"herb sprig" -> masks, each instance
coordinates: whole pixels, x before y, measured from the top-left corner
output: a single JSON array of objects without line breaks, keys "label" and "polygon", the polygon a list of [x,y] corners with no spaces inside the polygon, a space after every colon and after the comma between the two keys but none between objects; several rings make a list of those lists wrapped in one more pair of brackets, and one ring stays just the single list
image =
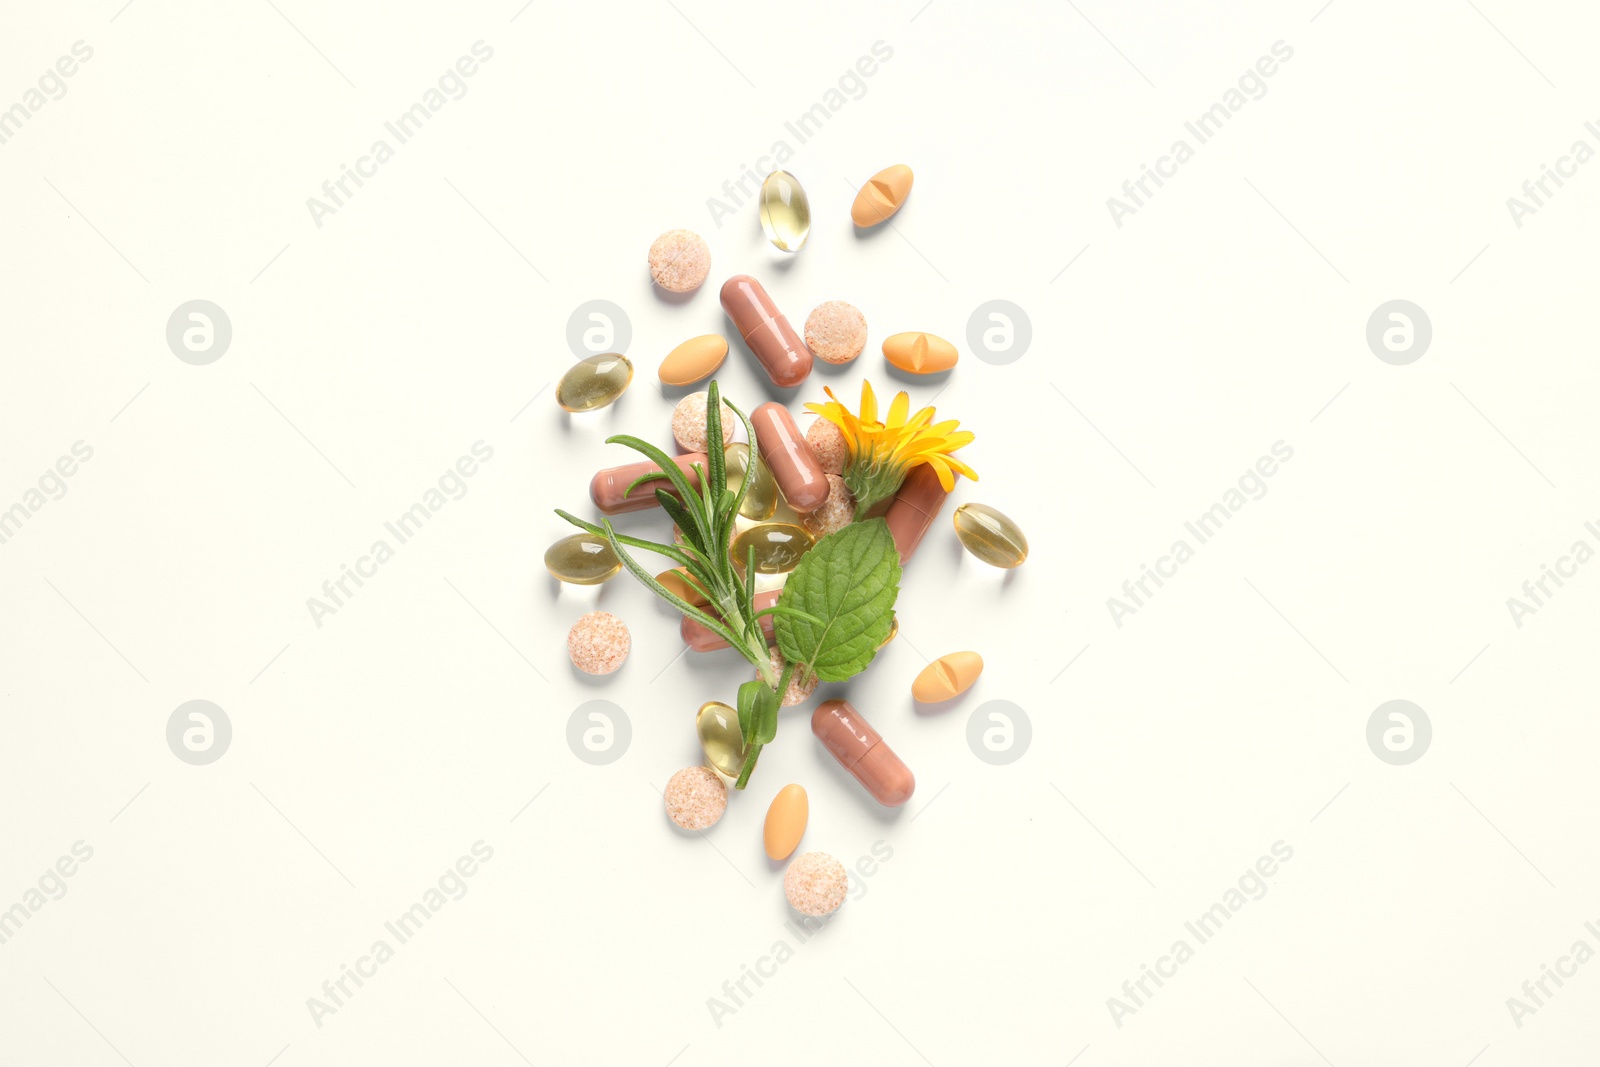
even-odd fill
[{"label": "herb sprig", "polygon": [[[617,533],[608,518],[595,525],[557,508],[557,515],[581,529],[605,538],[618,558],[638,580],[685,615],[719,636],[754,665],[759,677],[738,687],[737,710],[747,755],[735,788],[744,789],[763,747],[775,738],[781,697],[798,671],[801,679],[843,680],[865,668],[888,632],[900,575],[899,561],[885,523],[880,519],[827,534],[803,557],[776,604],[758,612],[755,608],[756,568],[752,546],[741,575],[730,554],[739,512],[757,460],[752,446],[756,439],[749,417],[731,403],[726,404],[744,424],[753,453],[736,492],[728,489],[721,412],[724,402],[714,379],[708,389],[706,439],[710,444],[707,464],[692,464],[696,486],[662,449],[631,435],[614,435],[606,440],[638,450],[660,469],[641,476],[627,487],[628,494],[645,482],[669,482],[676,494],[657,484],[654,496],[682,534],[682,544],[669,545]],[[631,547],[665,556],[683,568],[705,593],[715,613],[700,609],[664,586],[627,551]],[[774,666],[760,624],[772,614],[783,666]]]}]

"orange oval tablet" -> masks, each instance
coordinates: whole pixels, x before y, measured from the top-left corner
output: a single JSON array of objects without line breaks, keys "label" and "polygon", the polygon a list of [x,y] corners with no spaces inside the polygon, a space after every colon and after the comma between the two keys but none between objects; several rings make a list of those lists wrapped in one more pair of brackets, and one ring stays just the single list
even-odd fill
[{"label": "orange oval tablet", "polygon": [[700,607],[709,603],[709,597],[699,584],[685,568],[679,567],[658,574],[655,581],[693,606]]},{"label": "orange oval tablet", "polygon": [[782,860],[792,854],[803,836],[808,820],[809,806],[806,791],[799,784],[789,784],[779,791],[769,806],[764,825],[764,844],[767,856],[773,860]]},{"label": "orange oval tablet", "polygon": [[658,376],[664,384],[678,386],[693,384],[705,378],[718,369],[726,357],[729,347],[726,338],[718,334],[710,334],[693,338],[678,345],[664,358],[658,369]]},{"label": "orange oval tablet", "polygon": [[889,167],[877,173],[864,184],[855,198],[851,211],[852,220],[857,227],[867,228],[878,225],[896,213],[901,207],[909,194],[913,181],[913,173],[910,167],[902,164]]},{"label": "orange oval tablet", "polygon": [[883,343],[883,353],[888,362],[901,370],[918,374],[930,374],[948,370],[956,364],[959,352],[951,343],[935,335],[919,332],[906,332],[890,336]]},{"label": "orange oval tablet", "polygon": [[912,695],[918,701],[924,703],[935,703],[950,699],[964,692],[974,684],[981,673],[984,665],[980,654],[970,651],[960,651],[942,656],[931,663],[920,672],[912,684]]}]

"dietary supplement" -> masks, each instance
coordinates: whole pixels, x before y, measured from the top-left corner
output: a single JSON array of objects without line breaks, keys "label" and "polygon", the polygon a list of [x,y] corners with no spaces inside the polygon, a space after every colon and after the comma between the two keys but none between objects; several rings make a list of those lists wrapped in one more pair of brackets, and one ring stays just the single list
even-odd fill
[{"label": "dietary supplement", "polygon": [[[643,474],[661,471],[660,467],[649,460],[598,471],[591,480],[590,493],[593,503],[604,514],[611,515],[641,510],[659,506],[654,490],[661,487],[676,497],[677,491],[670,479],[657,479],[637,484],[630,493],[627,488]],[[709,468],[709,457],[703,453],[688,453],[674,458],[674,462],[686,476],[692,488],[699,490],[699,480],[692,466],[699,464],[703,470]]]},{"label": "dietary supplement", "polygon": [[849,447],[840,428],[828,419],[816,417],[807,429],[805,438],[827,474],[841,475],[850,455]]},{"label": "dietary supplement", "polygon": [[579,533],[561,539],[547,549],[544,558],[545,565],[552,576],[563,582],[576,585],[596,585],[605,582],[621,571],[622,563],[604,538],[588,533]]},{"label": "dietary supplement", "polygon": [[587,674],[604,675],[619,669],[627,659],[631,646],[631,638],[627,627],[619,618],[607,612],[595,611],[581,616],[570,629],[568,639],[569,656],[575,667]]},{"label": "dietary supplement", "polygon": [[883,352],[887,362],[908,373],[931,374],[948,370],[955,365],[958,359],[958,351],[951,343],[935,335],[918,332],[906,332],[890,336],[883,343]]},{"label": "dietary supplement", "polygon": [[809,814],[808,798],[805,789],[797,784],[789,784],[779,791],[771,803],[765,818],[763,835],[766,854],[772,861],[783,860],[792,854],[804,834]]},{"label": "dietary supplement", "polygon": [[[790,680],[780,700],[780,706],[787,707],[802,703],[814,693],[820,681],[816,676],[808,676],[802,682],[801,673],[797,668],[791,673]],[[781,674],[784,665],[781,653],[776,649],[769,649],[769,661],[773,669]]]},{"label": "dietary supplement", "polygon": [[736,275],[725,282],[720,292],[722,307],[773,383],[782,389],[798,386],[810,375],[814,358],[787,320],[777,309],[770,296],[759,282],[747,275]]},{"label": "dietary supplement", "polygon": [[556,396],[559,406],[570,412],[578,413],[596,410],[614,402],[625,392],[632,379],[633,366],[625,356],[614,352],[587,357],[574,364],[558,382]]},{"label": "dietary supplement", "polygon": [[788,172],[779,170],[769,174],[763,182],[759,194],[759,212],[762,228],[773,245],[782,251],[792,253],[800,251],[809,236],[811,215],[807,195],[797,179]]},{"label": "dietary supplement", "polygon": [[836,911],[845,900],[848,889],[848,876],[842,863],[830,855],[820,852],[808,852],[792,862],[785,873],[784,888],[787,901],[801,914],[812,917],[821,917]]},{"label": "dietary supplement", "polygon": [[808,315],[805,325],[805,341],[813,355],[831,364],[845,364],[857,358],[864,349],[867,337],[867,324],[863,314],[855,307],[844,301],[829,301],[818,306]]},{"label": "dietary supplement", "polygon": [[[709,398],[708,393],[703,391],[689,394],[681,399],[675,407],[672,418],[672,433],[678,445],[688,452],[705,453],[709,451],[709,443],[706,438],[707,428],[706,423]],[[721,413],[721,440],[718,445],[725,448],[731,439],[738,420],[732,409],[724,402]]]},{"label": "dietary supplement", "polygon": [[981,655],[970,650],[943,655],[926,666],[917,676],[912,684],[912,694],[915,700],[924,703],[935,703],[951,699],[967,690],[974,684],[981,673],[984,665]]},{"label": "dietary supplement", "polygon": [[[740,516],[759,521],[773,517],[778,501],[778,487],[770,471],[757,453],[754,457],[754,468],[739,511]],[[744,477],[752,462],[752,453],[749,444],[741,442],[727,446],[725,453],[725,466],[727,474],[727,489],[736,494]]]},{"label": "dietary supplement", "polygon": [[829,486],[821,464],[785,406],[776,402],[768,402],[757,407],[750,415],[761,457],[773,474],[784,500],[795,512],[803,514],[821,506],[828,498]]},{"label": "dietary supplement", "polygon": [[697,831],[708,829],[721,819],[727,807],[727,792],[725,784],[715,771],[704,766],[682,768],[670,778],[664,792],[666,812],[671,820],[683,829]]},{"label": "dietary supplement", "polygon": [[852,222],[858,227],[869,228],[878,225],[899,211],[909,194],[913,183],[913,173],[910,167],[902,164],[889,167],[877,173],[864,184],[855,198],[851,211]]},{"label": "dietary supplement", "polygon": [[924,464],[913,468],[892,500],[885,517],[903,565],[910,559],[942,507],[949,494],[940,483],[937,473],[931,466]]},{"label": "dietary supplement", "polygon": [[849,702],[836,699],[822,702],[812,716],[813,732],[826,748],[863,786],[881,804],[891,807],[903,805],[915,791],[914,775]]},{"label": "dietary supplement", "polygon": [[969,552],[981,561],[996,567],[1008,569],[1021,565],[1028,556],[1028,543],[1020,527],[1008,517],[996,509],[982,504],[967,502],[956,509],[953,520],[958,539]]},{"label": "dietary supplement", "polygon": [[815,543],[812,537],[804,528],[787,523],[767,522],[749,528],[734,539],[730,548],[730,554],[736,569],[743,575],[752,547],[754,551],[754,565],[758,574],[778,574],[790,572],[797,566],[801,558]]},{"label": "dietary supplement", "polygon": [[[680,635],[685,645],[695,652],[704,652],[727,648],[728,644],[720,635],[687,616],[683,616],[680,625]],[[781,588],[758,593],[753,599],[754,608],[758,614],[776,603],[781,593]],[[758,622],[769,645],[774,639],[775,616],[769,614],[761,617]]]},{"label": "dietary supplement", "polygon": [[896,614],[891,617],[891,626],[888,634],[883,641],[878,647],[879,650],[891,643],[897,635],[899,627],[898,622],[898,615]]},{"label": "dietary supplement", "polygon": [[706,758],[713,768],[729,778],[737,779],[742,770],[746,754],[745,746],[736,709],[722,703],[713,701],[702,705],[696,716],[696,730]]},{"label": "dietary supplement", "polygon": [[728,341],[720,334],[708,334],[696,337],[679,344],[664,358],[658,369],[658,375],[662,383],[672,386],[686,386],[706,378],[720,367],[728,352]]},{"label": "dietary supplement", "polygon": [[854,520],[856,512],[855,502],[843,479],[837,475],[827,474],[826,479],[830,489],[828,498],[821,506],[801,516],[801,523],[812,536],[819,540],[828,534],[850,525]]},{"label": "dietary supplement", "polygon": [[709,274],[711,259],[709,248],[699,235],[689,230],[675,229],[664,233],[651,244],[648,256],[649,269],[655,283],[665,290],[675,293],[691,292],[700,286]]}]

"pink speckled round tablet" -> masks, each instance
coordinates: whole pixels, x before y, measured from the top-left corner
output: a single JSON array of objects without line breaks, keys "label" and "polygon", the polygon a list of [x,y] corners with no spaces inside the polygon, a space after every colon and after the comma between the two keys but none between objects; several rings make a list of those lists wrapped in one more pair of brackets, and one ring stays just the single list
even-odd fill
[{"label": "pink speckled round tablet", "polygon": [[844,902],[848,889],[848,876],[842,863],[829,854],[814,851],[803,854],[792,862],[784,875],[784,890],[789,903],[797,911],[806,916],[821,917],[836,911]]},{"label": "pink speckled round tablet", "polygon": [[627,627],[620,619],[610,613],[597,611],[583,615],[573,624],[568,636],[568,651],[573,664],[580,670],[593,675],[609,674],[621,667],[627,658],[631,647],[631,638]]},{"label": "pink speckled round tablet", "polygon": [[849,457],[849,449],[841,431],[835,424],[825,418],[817,417],[806,431],[807,442],[815,453],[824,471],[829,474],[841,475]]},{"label": "pink speckled round tablet", "polygon": [[[786,707],[802,703],[814,693],[819,683],[819,679],[813,675],[803,685],[800,680],[800,669],[796,668],[791,674],[788,686],[780,702],[781,706]],[[775,648],[769,650],[769,659],[774,669],[781,674],[784,663],[780,652]]]},{"label": "pink speckled round tablet", "polygon": [[822,505],[810,512],[800,516],[804,528],[818,539],[851,524],[854,520],[856,508],[854,499],[840,476],[827,473],[826,478],[830,488],[829,496]]},{"label": "pink speckled round tablet", "polygon": [[[707,452],[709,443],[706,436],[709,393],[702,391],[689,394],[682,398],[675,407],[672,418],[672,430],[674,439],[685,452]],[[722,441],[724,448],[731,440],[738,417],[724,401],[721,410]]]},{"label": "pink speckled round tablet", "polygon": [[708,278],[711,262],[710,251],[704,240],[694,232],[682,228],[664,232],[651,246],[648,256],[649,270],[656,284],[670,293],[687,293],[696,289]]},{"label": "pink speckled round tablet", "polygon": [[664,793],[665,806],[669,818],[681,828],[697,831],[707,829],[720,820],[727,807],[727,790],[721,778],[710,768],[703,766],[694,766],[681,769],[670,777]]},{"label": "pink speckled round tablet", "polygon": [[809,315],[805,324],[805,340],[808,347],[816,357],[833,364],[848,363],[860,355],[867,341],[867,323],[862,313],[851,304],[841,301],[829,301],[818,306]]}]

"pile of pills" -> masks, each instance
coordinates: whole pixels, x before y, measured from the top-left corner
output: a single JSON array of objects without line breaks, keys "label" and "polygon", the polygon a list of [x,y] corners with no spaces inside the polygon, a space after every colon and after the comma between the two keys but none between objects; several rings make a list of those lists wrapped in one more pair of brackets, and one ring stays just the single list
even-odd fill
[{"label": "pile of pills", "polygon": [[[725,402],[721,412],[722,440],[707,440],[707,391],[694,391],[677,400],[667,430],[680,453],[671,459],[697,494],[714,450],[722,450],[729,492],[745,489],[730,544],[731,563],[740,574],[749,567],[780,582],[818,541],[856,521],[859,510],[844,477],[852,446],[835,422],[818,417],[803,432],[785,404],[769,401],[747,412],[755,440],[734,441],[740,420]],[[734,336],[776,388],[791,389],[807,381],[816,360],[839,366],[861,358],[869,339],[867,317],[850,302],[830,298],[814,306],[798,333],[759,280],[736,273],[717,292],[731,333],[693,336],[670,349],[656,370],[662,386],[685,388],[706,380],[724,364]],[[694,721],[705,763],[680,769],[667,782],[663,796],[667,818],[683,830],[703,832],[716,825],[728,808],[728,785],[745,770],[746,744],[735,708],[718,700],[701,704]],[[907,765],[847,700],[823,700],[810,718],[818,742],[880,805],[905,805],[915,790],[915,777]],[[909,560],[951,494],[928,464],[912,466],[902,486],[870,514],[883,514],[902,563]],[[1027,559],[1028,542],[1015,522],[987,504],[966,503],[954,512],[956,538],[972,557],[996,568],[1015,568]],[[650,277],[662,291],[689,300],[709,278],[712,256],[705,239],[687,229],[671,229],[657,237],[646,254]],[[774,248],[793,255],[806,246],[814,224],[808,196],[794,174],[776,170],[763,183],[758,197],[760,225]],[[556,403],[568,413],[585,414],[613,404],[633,382],[633,363],[619,352],[578,360],[557,383]],[[827,852],[809,851],[791,860],[783,876],[784,894],[794,910],[810,918],[830,915],[843,904],[850,882],[845,867]],[[591,610],[573,623],[566,642],[574,670],[605,676],[623,667],[632,645],[627,625],[610,613]],[[601,470],[590,480],[590,498],[600,514],[615,515],[659,507],[657,491],[679,492],[669,479],[636,480],[661,468],[645,461]],[[598,585],[619,574],[623,565],[604,537],[582,532],[562,539],[546,550],[545,565],[554,579],[574,585]],[[960,362],[957,346],[932,332],[913,330],[891,334],[880,344],[885,363],[906,375],[946,375]],[[956,700],[977,684],[985,663],[976,651],[943,654],[920,672],[910,686],[915,702],[934,705]],[[770,860],[789,860],[806,834],[811,806],[805,788],[791,782],[774,795],[763,826],[763,845]],[[857,231],[886,223],[905,206],[914,183],[911,168],[897,164],[880,171],[861,186],[849,210]],[[681,567],[658,574],[657,582],[687,603],[708,610],[706,591]],[[681,640],[697,654],[728,647],[715,631],[685,615],[680,622]],[[810,700],[819,682],[795,671],[779,703],[789,707]],[[766,588],[754,597],[758,613],[776,604],[782,588]],[[775,643],[772,614],[758,618],[769,645]],[[772,646],[771,665],[781,671],[782,655]],[[899,631],[896,617],[884,645]]]}]

